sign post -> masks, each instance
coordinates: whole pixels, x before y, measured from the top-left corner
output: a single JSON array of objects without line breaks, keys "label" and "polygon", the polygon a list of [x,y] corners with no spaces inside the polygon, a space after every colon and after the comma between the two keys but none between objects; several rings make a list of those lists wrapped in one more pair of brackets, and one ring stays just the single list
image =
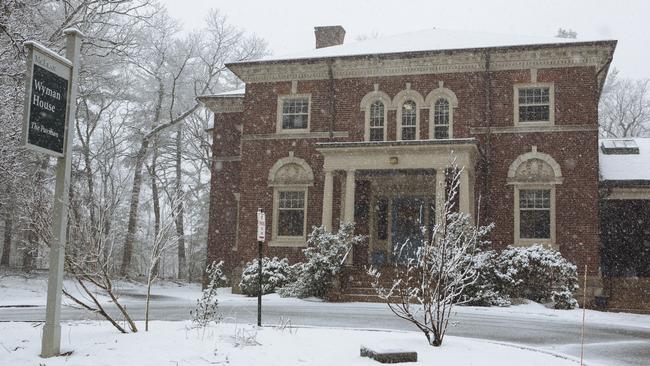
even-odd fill
[{"label": "sign post", "polygon": [[266,225],[265,215],[264,211],[260,208],[258,208],[257,215],[257,230],[258,252],[258,312],[257,325],[261,327],[262,307],[262,261],[263,243],[265,239]]},{"label": "sign post", "polygon": [[53,230],[53,241],[50,245],[49,272],[46,311],[46,321],[43,329],[41,357],[59,356],[60,352],[60,343],[61,333],[60,322],[62,287],[67,228],[69,189],[73,130],[71,126],[75,117],[79,64],[80,45],[83,35],[78,29],[67,29],[63,31],[66,38],[66,57],[64,58],[35,42],[26,42],[25,46],[29,52],[27,72],[23,134],[23,144],[30,149],[57,157],[56,180],[54,199]]}]

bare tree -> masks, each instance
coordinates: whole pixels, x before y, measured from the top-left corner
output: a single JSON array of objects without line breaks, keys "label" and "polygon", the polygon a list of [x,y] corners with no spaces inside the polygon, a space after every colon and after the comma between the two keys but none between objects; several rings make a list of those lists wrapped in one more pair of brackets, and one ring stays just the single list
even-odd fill
[{"label": "bare tree", "polygon": [[[423,332],[429,344],[433,346],[440,346],[443,341],[453,306],[469,301],[463,297],[464,289],[474,283],[479,276],[470,258],[480,249],[482,239],[493,226],[477,227],[472,224],[472,219],[468,214],[456,212],[455,204],[459,185],[461,171],[455,164],[451,164],[450,173],[450,185],[446,191],[447,197],[442,212],[442,219],[430,229],[422,227],[426,239],[420,244],[408,241],[397,246],[395,255],[397,259],[394,269],[389,275],[394,275],[390,289],[383,287],[379,281],[381,274],[376,268],[371,268],[368,272],[374,279],[373,286],[380,298],[384,299],[393,313],[400,318],[410,322]],[[445,182],[440,182],[437,189],[445,189]]]},{"label": "bare tree", "polygon": [[629,79],[619,77],[619,70],[613,70],[608,76],[601,95],[599,106],[599,128],[601,137],[608,138],[641,137],[646,136],[650,136],[650,79],[643,79],[639,80]]},{"label": "bare tree", "polygon": [[167,250],[178,244],[178,237],[175,232],[175,225],[178,207],[182,207],[182,203],[176,203],[183,200],[183,196],[176,196],[171,200],[170,205],[172,210],[160,224],[153,241],[149,254],[149,261],[147,273],[147,293],[145,307],[145,331],[149,330],[149,310],[151,291],[151,286],[158,276],[157,266],[161,258]]},{"label": "bare tree", "polygon": [[[162,133],[183,121],[197,111],[201,105],[194,97],[222,88],[226,72],[225,62],[250,59],[261,55],[265,49],[265,43],[256,37],[248,37],[234,27],[227,24],[226,17],[214,10],[207,18],[207,29],[200,34],[192,34],[183,40],[175,40],[180,50],[175,53],[166,46],[156,46],[157,42],[153,42],[154,48],[151,52],[161,69],[155,70],[143,62],[136,62],[137,67],[144,73],[164,84],[167,112],[164,120],[159,121],[150,128],[144,128],[136,133],[141,136],[134,160],[133,180],[127,231],[123,247],[123,256],[120,274],[126,277],[130,269],[136,231],[138,226],[138,217],[140,194],[142,183],[142,168],[152,140]],[[183,84],[190,86],[191,93],[181,93]],[[193,98],[186,98],[189,94]],[[170,61],[164,61],[169,57]]]}]

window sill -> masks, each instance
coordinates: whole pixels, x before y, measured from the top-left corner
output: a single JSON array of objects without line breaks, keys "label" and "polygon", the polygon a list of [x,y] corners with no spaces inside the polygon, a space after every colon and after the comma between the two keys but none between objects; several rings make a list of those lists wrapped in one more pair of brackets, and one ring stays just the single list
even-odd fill
[{"label": "window sill", "polygon": [[285,238],[276,238],[270,241],[268,244],[269,247],[307,247],[307,243],[305,237],[299,237],[295,238],[291,237],[287,237]]},{"label": "window sill", "polygon": [[529,247],[535,244],[541,245],[547,248],[550,248],[555,250],[559,250],[559,246],[555,243],[553,243],[552,239],[525,239],[521,238],[516,240],[515,244],[512,246],[519,247]]}]

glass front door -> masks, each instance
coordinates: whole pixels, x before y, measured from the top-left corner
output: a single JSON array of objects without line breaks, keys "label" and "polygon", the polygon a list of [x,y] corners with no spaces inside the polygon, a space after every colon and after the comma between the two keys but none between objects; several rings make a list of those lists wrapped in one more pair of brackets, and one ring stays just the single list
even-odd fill
[{"label": "glass front door", "polygon": [[422,227],[425,223],[426,199],[417,197],[399,197],[392,200],[391,221],[391,238],[394,260],[400,263],[405,263],[410,259],[414,259],[418,249],[422,244],[424,239],[424,235],[422,231]]}]

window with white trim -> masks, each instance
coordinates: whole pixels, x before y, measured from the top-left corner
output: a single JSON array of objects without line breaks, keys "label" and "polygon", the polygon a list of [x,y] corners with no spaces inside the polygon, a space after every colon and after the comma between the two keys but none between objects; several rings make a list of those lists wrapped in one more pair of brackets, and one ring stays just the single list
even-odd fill
[{"label": "window with white trim", "polygon": [[306,245],[306,236],[309,186],[313,186],[314,178],[312,170],[305,160],[295,157],[291,151],[289,156],[278,160],[270,170],[268,179],[269,187],[273,187],[273,208],[272,225],[270,246],[302,247]]},{"label": "window with white trim", "polygon": [[551,239],[551,189],[519,189],[519,237],[523,239]]},{"label": "window with white trim", "polygon": [[385,137],[385,107],[383,102],[378,100],[373,102],[370,106],[369,127],[369,141],[384,141]]},{"label": "window with white trim", "polygon": [[278,117],[278,131],[288,132],[295,131],[306,131],[309,129],[310,109],[310,99],[308,95],[295,95],[290,96],[281,96],[278,100],[278,108],[279,112]]},{"label": "window with white trim", "polygon": [[301,190],[278,190],[278,210],[277,233],[278,237],[298,237],[302,238],[304,236],[305,222],[305,189]]},{"label": "window with white trim", "polygon": [[537,151],[537,147],[533,146],[532,151],[521,155],[511,163],[508,173],[507,182],[514,188],[514,245],[524,246],[535,244],[541,244],[557,248],[556,241],[556,189],[563,181],[561,169],[558,163],[549,155]]},{"label": "window with white trim", "polygon": [[433,119],[434,125],[434,139],[448,139],[450,136],[449,130],[450,126],[450,112],[449,103],[445,98],[440,98],[435,102],[434,107]]},{"label": "window with white trim", "polygon": [[519,84],[514,86],[514,117],[515,125],[525,126],[536,125],[550,125],[554,124],[554,85],[551,83],[532,83],[530,84]]},{"label": "window with white trim", "polygon": [[401,140],[417,140],[417,107],[415,101],[410,100],[403,103],[401,113]]}]

